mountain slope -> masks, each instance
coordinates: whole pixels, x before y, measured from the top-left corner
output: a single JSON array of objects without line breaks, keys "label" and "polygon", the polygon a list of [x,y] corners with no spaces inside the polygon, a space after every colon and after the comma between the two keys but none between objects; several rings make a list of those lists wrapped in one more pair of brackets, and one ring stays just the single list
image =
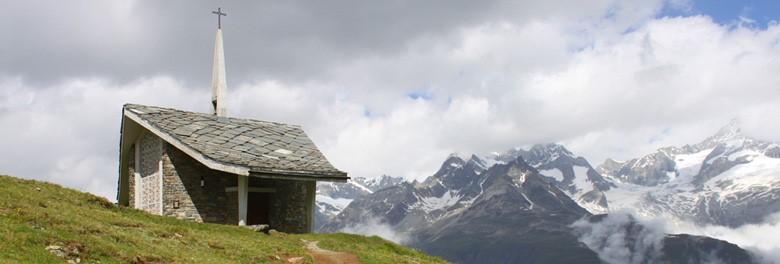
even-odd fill
[{"label": "mountain slope", "polygon": [[582,157],[576,156],[561,145],[553,144],[536,145],[527,151],[521,151],[519,154],[527,160],[534,167],[539,170],[541,174],[552,177],[556,185],[565,192],[581,206],[587,209],[592,213],[597,214],[608,213],[609,207],[604,192],[616,186],[608,181],[591,166],[587,160]]},{"label": "mountain slope", "polygon": [[333,235],[312,234],[296,235],[273,232],[269,236],[243,227],[188,222],[169,217],[156,216],[125,207],[117,207],[103,198],[72,190],[48,183],[0,176],[0,240],[0,263],[60,263],[68,260],[95,263],[233,263],[247,262],[279,263],[297,260],[311,264],[313,260],[302,240],[320,241],[319,246],[326,249],[356,253],[365,263],[439,263],[443,261],[425,255],[417,251],[402,247],[378,238],[343,234]]},{"label": "mountain slope", "polygon": [[482,191],[470,204],[466,204],[464,208],[454,211],[418,232],[418,241],[411,245],[433,255],[439,255],[456,262],[471,263],[504,263],[522,260],[528,263],[540,262],[549,263],[599,263],[597,255],[576,241],[576,237],[568,231],[568,225],[588,213],[562,192],[542,179],[536,170],[527,164],[521,158],[507,164],[497,164],[480,175]]},{"label": "mountain slope", "polygon": [[680,147],[666,147],[646,156],[624,162],[608,160],[596,168],[599,172],[614,180],[618,187],[607,191],[608,202],[613,209],[626,208],[637,209],[639,213],[649,216],[671,217],[700,225],[718,225],[736,227],[746,224],[759,223],[767,216],[780,211],[780,202],[775,198],[780,196],[780,145],[776,143],[759,141],[743,135],[737,124],[733,123],[723,128],[714,135],[697,144]]},{"label": "mountain slope", "polygon": [[522,156],[525,161],[540,172],[548,182],[554,184],[585,209],[594,214],[601,214],[609,212],[609,206],[604,192],[615,186],[612,182],[608,181],[597,171],[590,164],[585,158],[577,156],[561,145],[555,144],[533,145],[529,150],[515,148],[503,153],[494,153],[487,159],[492,159],[499,163],[505,163]]}]

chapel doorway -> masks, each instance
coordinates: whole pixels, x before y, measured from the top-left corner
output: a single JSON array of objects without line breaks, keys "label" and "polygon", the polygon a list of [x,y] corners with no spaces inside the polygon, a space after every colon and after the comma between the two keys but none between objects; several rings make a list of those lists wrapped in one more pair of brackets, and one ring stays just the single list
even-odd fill
[{"label": "chapel doorway", "polygon": [[263,193],[252,192],[248,193],[247,216],[247,225],[270,224],[269,217],[270,207],[271,193]]}]

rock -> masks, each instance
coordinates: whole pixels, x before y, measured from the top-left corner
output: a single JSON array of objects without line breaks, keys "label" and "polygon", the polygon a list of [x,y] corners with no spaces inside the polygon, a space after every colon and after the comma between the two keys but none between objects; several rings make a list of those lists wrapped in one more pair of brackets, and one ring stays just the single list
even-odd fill
[{"label": "rock", "polygon": [[56,256],[64,258],[68,255],[66,253],[62,248],[62,246],[52,245],[50,245],[45,248],[47,250]]},{"label": "rock", "polygon": [[287,263],[300,264],[305,262],[304,258],[302,257],[295,257],[287,259]]},{"label": "rock", "polygon": [[260,232],[267,233],[270,229],[269,225],[265,224],[260,224],[262,225],[252,225],[244,226],[256,232]]}]

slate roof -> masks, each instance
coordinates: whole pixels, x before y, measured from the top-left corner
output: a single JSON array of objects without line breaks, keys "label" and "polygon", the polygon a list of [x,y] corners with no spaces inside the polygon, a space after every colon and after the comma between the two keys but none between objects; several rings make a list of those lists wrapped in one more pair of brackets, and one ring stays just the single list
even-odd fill
[{"label": "slate roof", "polygon": [[231,118],[220,120],[213,114],[197,113],[165,108],[132,104],[125,104],[124,109],[125,115],[134,115],[161,132],[171,137],[165,141],[176,140],[204,156],[205,158],[222,164],[245,167],[249,169],[250,174],[277,175],[291,175],[299,177],[319,177],[348,179],[347,173],[336,169],[323,155],[305,133],[300,126],[247,119]]}]

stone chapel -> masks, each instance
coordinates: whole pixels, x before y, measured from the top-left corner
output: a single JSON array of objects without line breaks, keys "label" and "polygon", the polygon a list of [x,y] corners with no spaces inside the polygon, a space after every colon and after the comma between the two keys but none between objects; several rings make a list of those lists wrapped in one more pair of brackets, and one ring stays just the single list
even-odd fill
[{"label": "stone chapel", "polygon": [[314,220],[316,181],[347,182],[347,173],[334,168],[299,126],[265,121],[228,117],[227,89],[220,17],[226,15],[219,10],[214,12],[219,19],[215,42],[212,83],[212,113],[208,114],[151,106],[128,104],[123,106],[120,137],[119,173],[117,201],[120,205],[133,207],[155,214],[202,222],[238,225],[268,224],[270,228],[289,233],[311,233]]}]

